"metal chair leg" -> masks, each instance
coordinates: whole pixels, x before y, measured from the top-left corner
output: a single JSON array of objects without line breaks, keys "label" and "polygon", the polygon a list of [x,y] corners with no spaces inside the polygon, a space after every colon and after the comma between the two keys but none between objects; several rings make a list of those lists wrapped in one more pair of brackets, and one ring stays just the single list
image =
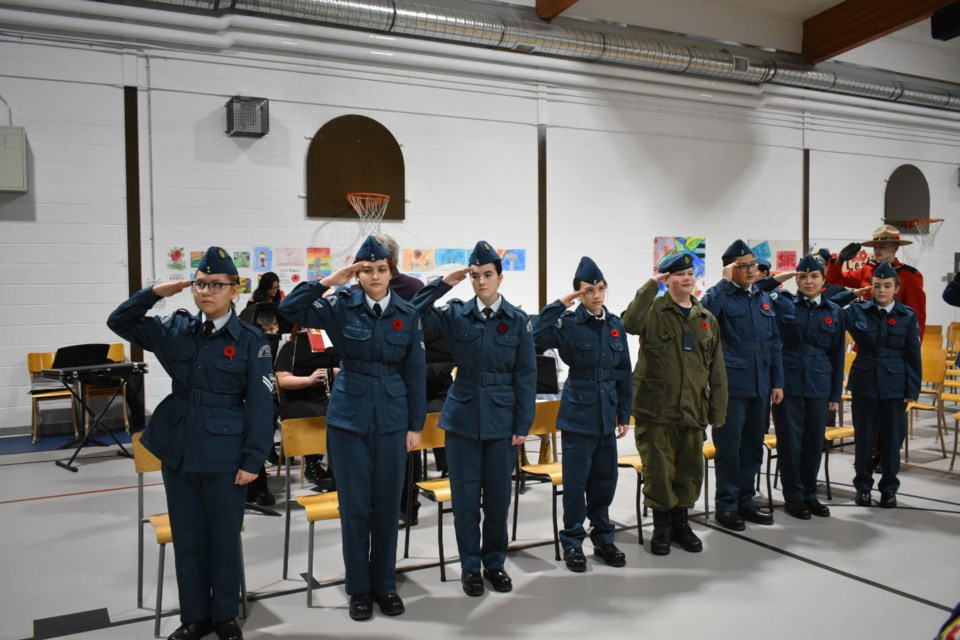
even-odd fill
[{"label": "metal chair leg", "polygon": [[241,573],[240,577],[241,585],[241,615],[243,619],[247,619],[248,615],[248,604],[246,584],[245,568],[242,541],[242,534],[239,547]]},{"label": "metal chair leg", "polygon": [[829,471],[829,460],[831,447],[830,443],[825,443],[824,448],[824,470],[828,500],[832,500],[832,494]]},{"label": "metal chair leg", "polygon": [[162,607],[163,575],[164,571],[165,545],[161,544],[159,548],[158,572],[157,583],[156,604],[154,622],[154,633],[155,637],[160,637],[160,627]]},{"label": "metal chair leg", "polygon": [[552,484],[553,492],[553,506],[552,510],[553,524],[553,532],[555,551],[556,560],[561,561],[558,522],[558,514],[557,499],[559,494],[556,485]]},{"label": "metal chair leg", "polygon": [[444,548],[443,541],[443,503],[437,500],[438,510],[438,541],[441,583],[446,581]]},{"label": "metal chair leg", "polygon": [[288,576],[289,550],[291,518],[291,487],[290,468],[291,462],[289,458],[281,458],[286,460],[285,485],[286,490],[285,509],[284,549],[283,556],[283,568],[282,577],[285,581]]},{"label": "metal chair leg", "polygon": [[518,511],[520,492],[521,476],[523,472],[519,469],[519,464],[516,471],[517,475],[515,482],[514,504],[513,515],[512,540],[516,542],[517,536],[517,531]]},{"label": "metal chair leg", "polygon": [[306,578],[307,580],[307,591],[306,596],[308,608],[312,606],[313,576],[314,548],[314,522],[309,522],[309,529],[308,552],[308,569]]}]

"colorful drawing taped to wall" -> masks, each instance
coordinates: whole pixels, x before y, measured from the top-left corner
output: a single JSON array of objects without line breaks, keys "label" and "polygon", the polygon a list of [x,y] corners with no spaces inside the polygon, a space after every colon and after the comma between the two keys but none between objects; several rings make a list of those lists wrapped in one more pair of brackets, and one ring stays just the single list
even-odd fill
[{"label": "colorful drawing taped to wall", "polygon": [[415,248],[407,249],[403,249],[402,261],[404,266],[404,270],[410,272],[418,272],[433,271],[435,268],[435,249],[425,249]]},{"label": "colorful drawing taped to wall", "polygon": [[466,266],[467,258],[465,249],[445,248],[437,248],[435,251],[435,262],[437,268],[449,265],[460,267]]},{"label": "colorful drawing taped to wall", "polygon": [[279,277],[282,291],[288,291],[304,280],[305,269],[300,265],[299,267],[278,267],[276,271]]},{"label": "colorful drawing taped to wall", "polygon": [[261,272],[271,271],[273,268],[273,253],[271,248],[265,246],[253,247],[253,262],[252,267],[255,272]]},{"label": "colorful drawing taped to wall", "polygon": [[248,277],[240,277],[240,294],[251,294],[251,279]]},{"label": "colorful drawing taped to wall", "polygon": [[304,267],[306,260],[306,252],[305,248],[299,247],[275,247],[273,255],[273,262],[275,269],[286,267]]},{"label": "colorful drawing taped to wall", "polygon": [[[682,253],[686,253],[691,255],[696,282],[694,295],[700,297],[706,289],[705,272],[706,241],[704,237],[695,236],[679,237],[663,237],[654,237],[653,274],[657,273],[658,266],[665,258]],[[666,283],[660,282],[658,286],[661,296],[666,290]]]},{"label": "colorful drawing taped to wall", "polygon": [[[762,259],[772,263],[773,253],[768,241],[763,241],[754,246],[751,247],[756,259]],[[781,270],[778,266],[775,270]]]},{"label": "colorful drawing taped to wall", "polygon": [[332,267],[331,250],[327,247],[307,247],[306,252],[307,280],[312,281],[318,280],[332,273]]},{"label": "colorful drawing taped to wall", "polygon": [[168,250],[167,255],[167,268],[171,270],[181,271],[187,269],[187,256],[184,247],[173,247]]},{"label": "colorful drawing taped to wall", "polygon": [[505,271],[525,271],[525,249],[498,249],[497,252],[500,256],[502,263],[502,269]]},{"label": "colorful drawing taped to wall", "polygon": [[774,268],[777,271],[792,271],[795,269],[798,262],[797,251],[776,251],[776,264]]},{"label": "colorful drawing taped to wall", "polygon": [[196,250],[189,250],[190,267],[191,271],[196,270],[199,266],[200,262],[206,253],[206,249],[200,249]]},{"label": "colorful drawing taped to wall", "polygon": [[233,254],[233,258],[235,265],[238,269],[245,268],[250,268],[251,264],[251,253],[248,251],[235,251]]}]

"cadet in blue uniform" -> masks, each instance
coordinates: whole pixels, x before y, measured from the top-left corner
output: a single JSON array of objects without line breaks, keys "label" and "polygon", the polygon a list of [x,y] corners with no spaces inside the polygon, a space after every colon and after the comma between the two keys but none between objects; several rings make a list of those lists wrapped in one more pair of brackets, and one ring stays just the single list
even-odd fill
[{"label": "cadet in blue uniform", "polygon": [[766,395],[770,395],[774,404],[779,404],[783,396],[783,374],[779,333],[770,295],[752,286],[757,276],[757,262],[748,245],[737,239],[723,254],[723,278],[705,294],[701,302],[716,318],[719,323],[729,390],[727,413],[725,426],[712,432],[716,450],[716,521],[733,530],[745,529],[744,520],[763,525],[773,524],[773,516],[755,505],[754,481],[762,462],[763,437],[766,426]]},{"label": "cadet in blue uniform", "polygon": [[[559,533],[567,568],[575,572],[586,571],[586,560],[581,547],[586,534],[583,523],[589,516],[594,554],[609,565],[617,567],[625,565],[625,556],[614,544],[614,526],[610,521],[608,511],[614,497],[618,476],[616,440],[628,432],[632,396],[631,365],[623,322],[604,307],[607,284],[601,271],[590,257],[582,257],[573,279],[574,291],[543,308],[534,322],[534,341],[544,349],[556,348],[561,358],[570,368],[564,387],[557,424],[563,435],[563,529]],[[578,298],[582,302],[576,310],[569,310]]]},{"label": "cadet in blue uniform", "polygon": [[[899,287],[898,273],[884,260],[874,270],[872,276],[872,299],[864,302],[853,302],[843,308],[847,328],[857,344],[857,355],[851,368],[847,385],[852,397],[853,423],[857,431],[855,447],[855,474],[856,503],[861,506],[871,506],[871,492],[873,485],[872,451],[874,438],[879,434],[882,474],[878,485],[881,507],[892,508],[897,506],[896,494],[899,487],[900,452],[906,433],[905,402],[916,401],[919,395],[922,371],[920,333],[917,315],[912,309],[894,298]],[[835,300],[852,297],[853,292],[839,295]]]},{"label": "cadet in blue uniform", "polygon": [[182,308],[166,318],[145,316],[154,304],[191,286],[187,281],[158,284],[139,291],[112,313],[106,324],[120,336],[153,352],[172,379],[172,392],[156,408],[142,438],[143,445],[163,462],[163,473],[174,546],[182,625],[170,636],[170,640],[196,640],[215,631],[220,640],[243,638],[237,621],[241,571],[240,541],[246,486],[255,479],[273,444],[273,380],[270,348],[260,329],[238,319],[232,305],[240,290],[236,267],[224,249],[211,246],[200,261],[193,285],[195,302],[201,311],[194,317]]},{"label": "cadet in blue uniform", "polygon": [[[405,606],[396,591],[395,567],[400,497],[405,467],[405,453],[418,445],[425,418],[425,356],[421,326],[416,310],[388,287],[391,276],[387,249],[369,235],[355,256],[354,263],[317,282],[299,284],[281,303],[277,310],[304,326],[324,329],[342,359],[326,413],[328,446],[339,493],[343,550],[350,617],[356,620],[370,619],[374,599],[384,615],[401,615]],[[356,275],[362,288],[339,291],[324,298],[330,287],[346,284]]]},{"label": "cadet in blue uniform", "polygon": [[774,414],[780,470],[786,513],[800,519],[810,519],[812,515],[828,517],[831,511],[816,498],[817,478],[822,456],[824,432],[829,412],[836,411],[842,390],[845,343],[844,319],[841,309],[822,295],[825,278],[825,266],[807,253],[800,261],[792,275],[796,277],[798,288],[796,296],[785,289],[772,294],[781,341],[785,383],[783,401],[774,407]]},{"label": "cadet in blue uniform", "polygon": [[[480,241],[469,256],[469,267],[453,272],[423,288],[412,300],[424,319],[424,330],[428,335],[440,333],[444,336],[458,368],[456,378],[444,404],[439,424],[446,432],[446,449],[451,485],[455,528],[462,570],[461,582],[466,595],[477,596],[484,594],[483,575],[496,591],[505,592],[512,590],[511,578],[503,568],[508,544],[507,519],[511,495],[511,476],[516,460],[515,446],[524,442],[535,415],[536,360],[531,323],[527,314],[510,304],[497,292],[503,278],[500,257],[488,243]],[[465,302],[454,298],[439,309],[432,304],[469,275],[476,297]],[[483,512],[482,539],[480,518],[481,503]]]}]

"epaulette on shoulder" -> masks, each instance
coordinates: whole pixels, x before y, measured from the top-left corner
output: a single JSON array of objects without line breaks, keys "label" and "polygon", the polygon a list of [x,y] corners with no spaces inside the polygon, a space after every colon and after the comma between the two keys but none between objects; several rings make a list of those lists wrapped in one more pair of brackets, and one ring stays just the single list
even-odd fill
[{"label": "epaulette on shoulder", "polygon": [[911,273],[915,274],[919,273],[918,269],[910,265],[902,264],[895,269],[898,271],[907,271]]},{"label": "epaulette on shoulder", "polygon": [[241,319],[240,320],[240,324],[242,328],[252,332],[257,338],[261,337],[265,335],[262,329],[258,326]]},{"label": "epaulette on shoulder", "polygon": [[575,315],[575,310],[571,309],[567,309],[562,312],[560,317],[563,318],[567,318]]}]

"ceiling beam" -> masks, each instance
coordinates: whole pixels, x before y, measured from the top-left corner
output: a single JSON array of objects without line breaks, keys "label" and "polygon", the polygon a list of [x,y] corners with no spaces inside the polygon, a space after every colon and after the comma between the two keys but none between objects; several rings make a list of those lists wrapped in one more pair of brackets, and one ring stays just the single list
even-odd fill
[{"label": "ceiling beam", "polygon": [[536,0],[536,10],[537,14],[541,19],[549,21],[558,16],[577,2],[579,0]]},{"label": "ceiling beam", "polygon": [[802,55],[809,63],[816,64],[930,17],[938,9],[956,2],[956,0],[846,0],[803,21]]}]

